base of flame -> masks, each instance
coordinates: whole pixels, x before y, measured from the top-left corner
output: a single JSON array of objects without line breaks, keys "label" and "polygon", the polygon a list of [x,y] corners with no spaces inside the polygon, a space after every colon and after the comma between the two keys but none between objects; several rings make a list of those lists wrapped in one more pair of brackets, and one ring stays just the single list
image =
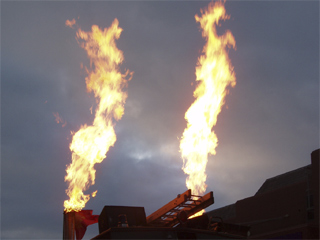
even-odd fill
[{"label": "base of flame", "polygon": [[75,213],[74,211],[68,212],[64,211],[63,214],[63,240],[74,240],[75,238]]}]

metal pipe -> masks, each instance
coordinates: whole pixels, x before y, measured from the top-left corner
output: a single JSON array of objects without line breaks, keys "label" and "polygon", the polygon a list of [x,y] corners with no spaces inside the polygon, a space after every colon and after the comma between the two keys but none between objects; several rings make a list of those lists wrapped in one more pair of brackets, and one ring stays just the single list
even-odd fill
[{"label": "metal pipe", "polygon": [[75,212],[73,211],[69,212],[65,212],[64,210],[63,215],[63,240],[74,240],[75,238]]}]

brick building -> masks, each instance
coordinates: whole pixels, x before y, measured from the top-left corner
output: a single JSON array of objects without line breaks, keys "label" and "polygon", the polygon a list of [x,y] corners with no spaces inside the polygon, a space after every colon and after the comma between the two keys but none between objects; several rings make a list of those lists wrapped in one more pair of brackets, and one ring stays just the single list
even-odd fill
[{"label": "brick building", "polygon": [[239,200],[235,203],[212,211],[207,213],[209,217],[221,217],[225,223],[232,223],[250,226],[250,234],[249,238],[256,239],[319,239],[319,156],[320,148],[311,153],[311,164],[277,176],[267,179],[254,196]]}]

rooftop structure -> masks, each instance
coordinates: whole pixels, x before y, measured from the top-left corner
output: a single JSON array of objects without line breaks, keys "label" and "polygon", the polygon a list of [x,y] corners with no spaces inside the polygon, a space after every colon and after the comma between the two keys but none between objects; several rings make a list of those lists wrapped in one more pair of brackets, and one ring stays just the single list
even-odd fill
[{"label": "rooftop structure", "polygon": [[220,217],[224,223],[240,224],[250,227],[250,234],[249,238],[258,239],[319,239],[319,156],[320,148],[311,153],[311,164],[268,179],[263,184],[254,196],[239,200],[236,203],[208,212],[208,216]]}]

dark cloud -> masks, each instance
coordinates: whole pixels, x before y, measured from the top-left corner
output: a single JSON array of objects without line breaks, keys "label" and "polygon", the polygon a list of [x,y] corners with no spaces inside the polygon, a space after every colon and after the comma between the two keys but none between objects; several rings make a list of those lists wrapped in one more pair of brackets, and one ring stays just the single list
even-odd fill
[{"label": "dark cloud", "polygon": [[[208,2],[113,1],[81,2],[12,2],[6,1],[1,4],[1,213],[1,239],[60,239],[62,235],[62,222],[63,202],[66,198],[65,168],[71,161],[71,154],[68,148],[71,141],[70,131],[76,131],[84,124],[91,124],[93,119],[90,108],[95,106],[95,98],[85,90],[85,71],[80,69],[80,64],[90,65],[85,52],[78,45],[75,39],[75,30],[65,26],[65,21],[75,18],[82,29],[89,31],[93,24],[106,29],[116,17],[123,31],[117,45],[123,51],[125,60],[120,69],[128,68],[135,73],[128,85],[128,97],[123,118],[116,123],[117,141],[101,164],[97,164],[96,184],[89,189],[88,193],[98,189],[98,195],[88,202],[86,208],[94,210],[94,214],[99,214],[104,205],[144,206],[148,215],[184,191],[186,175],[181,171],[182,163],[179,153],[179,139],[186,125],[183,115],[193,101],[195,67],[204,42],[194,17]],[[222,23],[218,31],[222,33],[227,29],[231,30],[237,42],[237,51],[228,51],[237,76],[237,85],[231,89],[214,130],[219,140],[216,156],[210,156],[207,168],[207,191],[214,191],[215,204],[208,209],[221,207],[254,194],[265,179],[310,163],[310,153],[319,146],[319,2],[278,1],[270,2],[246,2],[232,1],[225,4],[231,19]],[[58,113],[68,124],[64,127],[56,123],[53,113]],[[87,239],[98,233],[97,225],[88,227]]]}]

